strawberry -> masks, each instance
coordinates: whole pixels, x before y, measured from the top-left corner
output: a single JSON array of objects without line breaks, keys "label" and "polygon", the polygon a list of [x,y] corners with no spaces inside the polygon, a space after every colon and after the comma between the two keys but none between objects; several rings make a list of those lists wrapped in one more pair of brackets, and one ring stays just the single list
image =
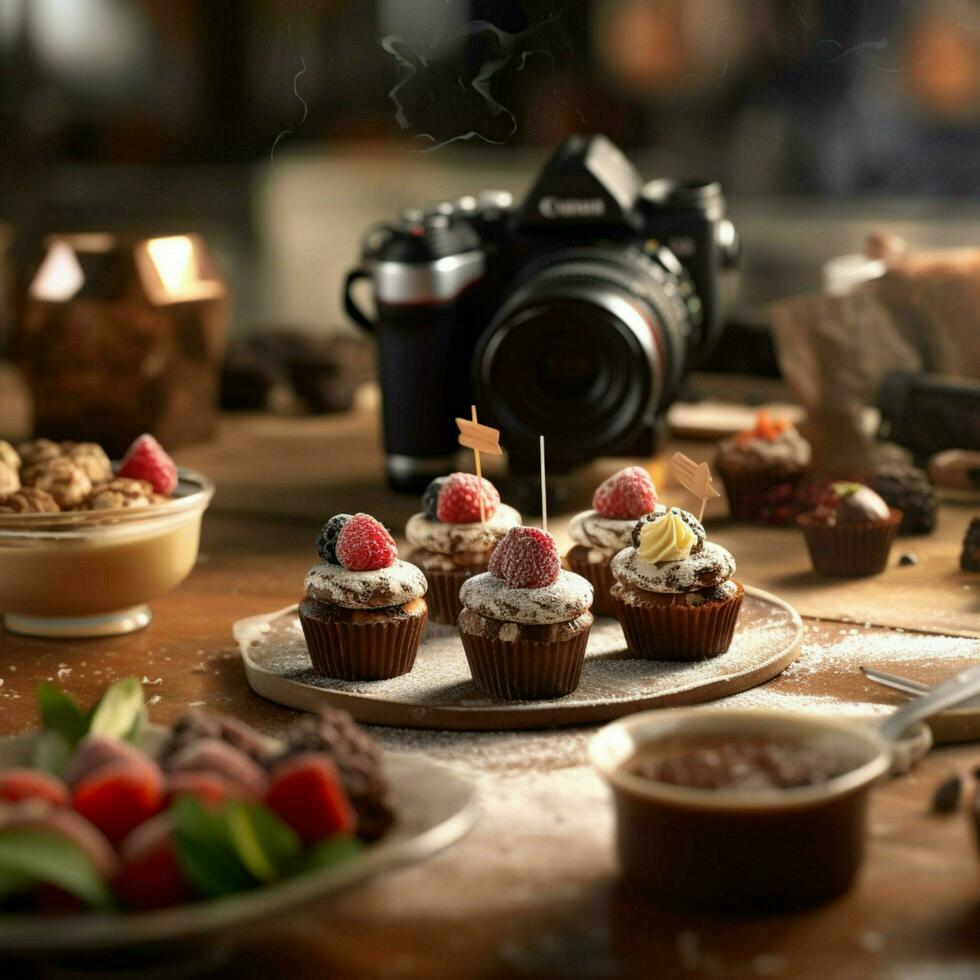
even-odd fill
[{"label": "strawberry", "polygon": [[163,813],[138,826],[125,838],[120,848],[121,866],[113,884],[116,892],[123,904],[129,908],[142,909],[160,908],[181,903],[191,898],[191,890],[179,864],[169,814]]},{"label": "strawberry", "polygon": [[163,780],[159,769],[153,764],[138,765],[123,762],[104,766],[78,783],[73,792],[72,803],[74,810],[85,817],[115,845],[119,844],[133,829],[159,812],[163,806]]},{"label": "strawberry", "polygon": [[156,493],[166,496],[172,495],[177,485],[178,477],[176,464],[152,435],[145,433],[136,439],[127,451],[120,465],[116,476],[148,481]]},{"label": "strawberry", "polygon": [[302,753],[286,760],[273,770],[264,802],[308,844],[314,843],[336,835],[352,835],[356,829],[356,818],[335,765],[330,757],[322,753]]},{"label": "strawberry", "polygon": [[593,507],[601,516],[614,519],[636,519],[654,510],[657,502],[656,489],[648,472],[643,467],[633,466],[618,471],[602,483],[595,492],[593,499]]},{"label": "strawberry", "polygon": [[499,493],[490,481],[479,478],[473,474],[457,472],[445,478],[438,491],[436,510],[436,517],[441,523],[477,523],[481,519],[480,500],[482,494],[484,510],[484,516],[488,519],[493,516],[500,502]]},{"label": "strawberry", "polygon": [[69,806],[70,802],[69,792],[62,781],[44,771],[28,768],[10,768],[0,772],[0,801],[11,803],[29,799],[40,799],[59,807]]},{"label": "strawberry", "polygon": [[491,574],[504,580],[510,588],[544,588],[555,582],[560,572],[560,561],[556,544],[551,535],[537,528],[529,527],[513,527],[509,531],[492,553],[488,569]]},{"label": "strawberry", "polygon": [[390,567],[397,557],[397,548],[394,540],[386,528],[374,518],[367,514],[357,513],[345,522],[340,531],[336,541],[336,554],[340,564],[347,569],[357,571],[375,570]]}]

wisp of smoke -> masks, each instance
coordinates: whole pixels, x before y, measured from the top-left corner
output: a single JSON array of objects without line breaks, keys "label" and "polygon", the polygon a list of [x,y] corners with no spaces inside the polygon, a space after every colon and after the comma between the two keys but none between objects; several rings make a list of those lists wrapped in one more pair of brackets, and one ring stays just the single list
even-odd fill
[{"label": "wisp of smoke", "polygon": [[[297,129],[301,127],[308,117],[308,104],[299,91],[298,87],[299,79],[305,74],[307,67],[305,59],[302,55],[298,55],[300,67],[293,77],[292,88],[293,94],[302,106],[302,113],[300,118],[293,128],[284,129],[277,135],[270,150],[270,164],[274,166],[276,149],[283,138],[293,135]],[[295,51],[292,32],[292,21],[287,17],[287,29],[290,48]]]},{"label": "wisp of smoke", "polygon": [[[485,20],[474,20],[451,34],[437,33],[429,43],[413,43],[397,35],[388,35],[380,40],[380,45],[396,62],[398,80],[387,94],[395,109],[395,119],[402,130],[416,129],[415,139],[429,143],[424,152],[430,152],[454,142],[478,139],[491,144],[503,144],[517,133],[518,123],[515,113],[501,102],[493,86],[508,68],[521,73],[533,56],[546,57],[554,73],[555,55],[542,42],[545,29],[551,27],[557,41],[568,47],[570,43],[559,26],[560,11],[518,32],[508,32]],[[468,124],[463,132],[433,133],[449,123],[432,118],[434,111],[444,107],[446,98],[452,98],[455,111],[447,114]],[[467,55],[475,67],[467,66]]]}]

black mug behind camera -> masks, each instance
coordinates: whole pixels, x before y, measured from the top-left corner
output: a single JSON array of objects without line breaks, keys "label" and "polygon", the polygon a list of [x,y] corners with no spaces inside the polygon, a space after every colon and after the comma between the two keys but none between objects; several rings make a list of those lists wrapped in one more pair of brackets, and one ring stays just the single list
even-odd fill
[{"label": "black mug behind camera", "polygon": [[[601,456],[651,456],[660,420],[676,394],[684,374],[709,352],[723,326],[721,274],[734,265],[738,242],[717,183],[643,182],[627,158],[604,136],[572,136],[557,150],[519,209],[500,191],[424,209],[407,209],[395,223],[376,226],[365,237],[361,266],[346,277],[345,306],[352,319],[378,338],[387,478],[396,489],[418,492],[433,478],[451,470],[458,445],[454,420],[477,404],[482,421],[500,428],[512,471],[518,476],[535,472],[539,434],[546,435],[549,467],[559,472]],[[377,318],[370,320],[355,303],[351,287],[362,277],[372,280]]]}]

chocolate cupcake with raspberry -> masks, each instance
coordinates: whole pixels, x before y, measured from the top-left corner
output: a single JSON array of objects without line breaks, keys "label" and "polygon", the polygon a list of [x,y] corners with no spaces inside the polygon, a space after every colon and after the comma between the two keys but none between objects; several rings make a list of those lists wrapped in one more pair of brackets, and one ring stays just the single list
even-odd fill
[{"label": "chocolate cupcake with raspberry", "polygon": [[360,513],[335,515],[323,526],[316,542],[322,562],[311,567],[305,579],[306,595],[299,605],[299,617],[315,671],[325,677],[349,680],[379,680],[406,674],[412,669],[427,617],[425,576],[415,565],[397,559],[397,547],[388,530],[370,515]]},{"label": "chocolate cupcake with raspberry", "polygon": [[611,558],[629,544],[636,521],[647,514],[664,510],[663,505],[657,503],[656,489],[648,472],[638,465],[619,470],[596,489],[593,498],[593,509],[577,513],[570,522],[569,534],[574,544],[565,557],[565,567],[589,580],[594,590],[593,615],[615,616],[609,593],[614,581],[610,567]]},{"label": "chocolate cupcake with raspberry", "polygon": [[460,595],[463,607],[458,622],[462,643],[476,687],[493,697],[512,700],[533,700],[557,698],[573,692],[579,683],[591,623],[592,586],[584,577],[562,569],[555,540],[538,528],[516,527],[509,530],[492,555],[487,572],[465,580]]},{"label": "chocolate cupcake with raspberry", "polygon": [[821,574],[834,577],[863,577],[880,573],[885,569],[892,544],[904,516],[900,510],[890,507],[878,493],[863,484],[842,481],[831,484],[813,510],[798,517],[797,522],[805,536],[814,569]]},{"label": "chocolate cupcake with raspberry", "polygon": [[[472,474],[459,472],[432,481],[422,497],[423,511],[413,515],[406,525],[406,536],[413,549],[407,556],[407,560],[421,568],[428,582],[429,615],[433,622],[454,626],[462,608],[459,599],[460,588],[469,577],[486,572],[493,549],[509,529],[521,524],[521,515],[513,508],[501,503],[499,494],[493,484]],[[485,524],[481,519],[481,495]]]},{"label": "chocolate cupcake with raspberry", "polygon": [[744,593],[743,585],[732,578],[737,565],[728,550],[708,541],[701,522],[687,511],[675,507],[648,515],[634,524],[631,546],[619,551],[610,564],[616,581],[610,594],[615,613],[623,629],[629,651],[639,658],[672,661],[695,661],[717,656],[729,650]]},{"label": "chocolate cupcake with raspberry", "polygon": [[810,465],[812,453],[810,444],[788,420],[773,418],[766,410],[760,410],[754,428],[741,432],[720,444],[714,465],[723,482],[732,515],[736,520],[754,523],[772,523],[773,504],[779,502],[781,492],[791,498],[794,490],[803,480]]}]

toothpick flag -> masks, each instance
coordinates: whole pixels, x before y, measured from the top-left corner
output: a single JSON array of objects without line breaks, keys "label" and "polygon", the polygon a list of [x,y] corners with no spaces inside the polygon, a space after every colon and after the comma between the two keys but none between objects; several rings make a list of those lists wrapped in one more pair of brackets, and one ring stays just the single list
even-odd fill
[{"label": "toothpick flag", "polygon": [[674,475],[685,489],[700,500],[700,507],[698,519],[702,520],[707,499],[720,496],[719,492],[715,489],[712,483],[709,465],[706,461],[698,464],[684,454],[677,452],[671,457],[671,464]]},{"label": "toothpick flag", "polygon": [[546,484],[545,451],[545,439],[543,433],[539,438],[541,482],[542,525],[542,529],[547,533],[547,507]]},{"label": "toothpick flag", "polygon": [[[474,451],[474,456],[476,474],[482,485],[481,451],[491,455],[502,455],[502,451],[499,445],[500,431],[496,429],[478,423],[476,405],[471,405],[472,420],[457,417],[455,421],[459,430],[459,444]],[[479,499],[481,522],[485,531],[486,525],[484,496],[481,488]]]}]

